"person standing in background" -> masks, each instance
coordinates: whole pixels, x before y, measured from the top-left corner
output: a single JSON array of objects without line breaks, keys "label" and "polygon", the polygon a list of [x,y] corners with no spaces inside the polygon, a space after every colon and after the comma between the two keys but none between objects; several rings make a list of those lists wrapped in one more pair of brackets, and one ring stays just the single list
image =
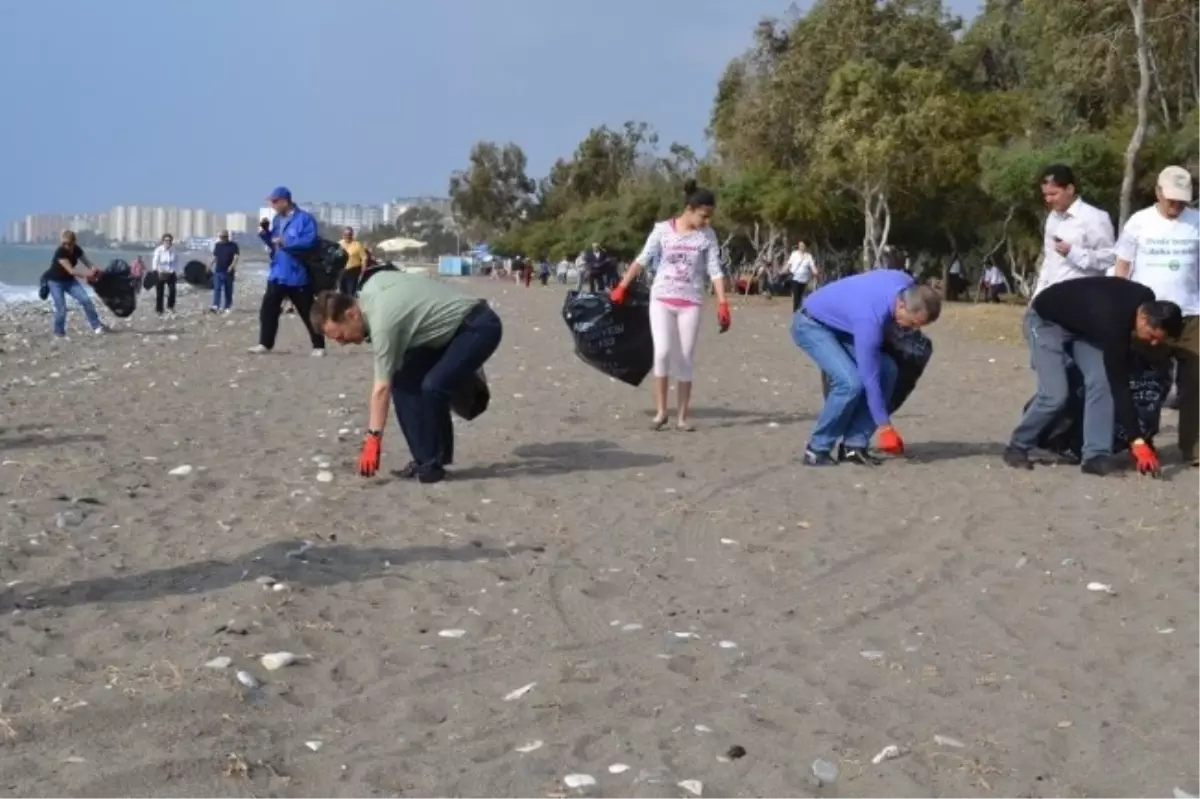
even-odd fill
[{"label": "person standing in background", "polygon": [[[156,312],[161,319],[165,314],[173,318],[176,299],[177,266],[178,258],[177,254],[173,247],[173,236],[168,233],[162,237],[160,245],[156,247],[152,254],[150,267],[156,274],[158,279],[155,285],[155,302]],[[164,293],[167,297],[164,309]]]},{"label": "person standing in background", "polygon": [[981,283],[986,301],[990,303],[999,303],[1001,293],[1007,289],[1007,280],[1003,273],[998,267],[993,264],[989,264],[985,270],[981,279]]},{"label": "person standing in background", "polygon": [[791,277],[791,293],[794,313],[800,308],[808,285],[819,272],[812,255],[808,252],[804,241],[798,241],[794,250],[788,259],[786,267]]},{"label": "person standing in background", "polygon": [[1184,462],[1192,466],[1200,464],[1200,329],[1200,212],[1188,206],[1193,198],[1192,176],[1183,167],[1169,166],[1160,173],[1156,183],[1156,204],[1134,214],[1128,219],[1116,245],[1115,275],[1133,280],[1153,290],[1156,299],[1172,302],[1181,307],[1182,329],[1179,336],[1166,342],[1166,348],[1175,370],[1179,416],[1178,442]]},{"label": "person standing in background", "polygon": [[274,218],[265,224],[259,235],[272,254],[267,281],[260,309],[260,342],[248,351],[252,354],[265,354],[271,352],[275,344],[284,301],[290,300],[310,336],[313,357],[320,357],[325,355],[325,338],[311,325],[310,314],[314,298],[310,285],[307,268],[296,256],[315,247],[319,239],[317,222],[311,214],[294,205],[289,188],[281,186],[274,189],[267,198],[275,213]]},{"label": "person standing in background", "polygon": [[[61,235],[59,247],[55,250],[50,267],[45,276],[53,306],[53,334],[57,339],[66,340],[66,296],[72,297],[83,310],[89,326],[95,334],[103,334],[105,329],[85,288],[78,282],[78,278],[93,280],[99,276],[100,270],[93,265],[78,245],[75,232],[66,229]],[[76,268],[80,261],[86,266],[86,270]]]},{"label": "person standing in background", "polygon": [[347,252],[347,261],[339,280],[339,291],[350,296],[355,296],[358,282],[365,264],[366,254],[364,246],[360,241],[356,240],[353,228],[345,227],[342,232],[342,236],[338,244]]},{"label": "person standing in background", "polygon": [[222,311],[226,313],[231,312],[236,265],[240,257],[240,249],[237,243],[230,240],[229,230],[221,230],[218,236],[218,240],[213,246],[209,270],[213,280],[213,291],[210,312],[215,313]]}]

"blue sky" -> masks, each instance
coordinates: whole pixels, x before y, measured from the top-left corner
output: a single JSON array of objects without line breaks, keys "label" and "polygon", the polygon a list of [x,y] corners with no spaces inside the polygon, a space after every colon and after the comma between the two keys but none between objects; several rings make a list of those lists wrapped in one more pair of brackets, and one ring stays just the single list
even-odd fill
[{"label": "blue sky", "polygon": [[[0,128],[0,222],[33,212],[99,211],[116,204],[188,205],[222,211],[256,209],[272,186],[284,182],[301,198],[345,202],[381,202],[398,195],[445,194],[448,173],[464,165],[470,145],[478,139],[514,140],[525,148],[533,175],[542,175],[557,156],[568,155],[591,126],[634,119],[652,123],[664,138],[701,146],[716,82],[728,60],[748,47],[754,23],[764,15],[783,15],[789,3],[774,0],[273,0],[0,0],[3,124]],[[956,13],[972,14],[979,0],[949,0]]]}]

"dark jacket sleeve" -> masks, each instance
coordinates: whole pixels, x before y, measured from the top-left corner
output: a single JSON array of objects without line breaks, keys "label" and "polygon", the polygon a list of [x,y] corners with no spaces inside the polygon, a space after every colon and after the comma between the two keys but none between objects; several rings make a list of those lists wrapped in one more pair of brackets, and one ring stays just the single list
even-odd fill
[{"label": "dark jacket sleeve", "polygon": [[1114,416],[1126,432],[1130,439],[1141,438],[1141,425],[1137,413],[1131,386],[1129,365],[1131,354],[1129,342],[1124,339],[1114,338],[1103,343],[1103,357],[1105,370],[1114,404]]}]

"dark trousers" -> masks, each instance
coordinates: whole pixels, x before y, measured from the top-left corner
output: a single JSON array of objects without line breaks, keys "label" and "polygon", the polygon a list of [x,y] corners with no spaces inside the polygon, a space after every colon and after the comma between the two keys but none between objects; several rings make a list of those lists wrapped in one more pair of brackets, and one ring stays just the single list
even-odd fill
[{"label": "dark trousers", "polygon": [[451,415],[451,396],[455,389],[477,372],[496,350],[502,338],[502,321],[491,308],[482,303],[470,312],[450,342],[443,349],[422,348],[408,351],[400,369],[395,372],[392,381],[392,395],[395,412],[413,461],[422,469],[439,468],[453,463],[454,437]]},{"label": "dark trousers", "polygon": [[[1177,409],[1179,413],[1178,430],[1178,444],[1185,462],[1191,463],[1197,460],[1200,437],[1200,317],[1185,315],[1183,329],[1179,339],[1168,342],[1166,347],[1157,347],[1145,354],[1151,362],[1173,370]],[[1168,359],[1173,363],[1166,363]]]},{"label": "dark trousers", "polygon": [[323,336],[320,332],[313,329],[309,318],[313,302],[313,295],[309,286],[295,287],[273,282],[268,282],[260,308],[260,344],[267,349],[273,349],[276,340],[284,299],[290,300],[308,332],[314,349],[324,349],[325,344]]},{"label": "dark trousers", "polygon": [[806,284],[793,279],[790,285],[793,307],[793,313],[799,310],[802,304],[806,289]]},{"label": "dark trousers", "polygon": [[339,278],[339,284],[338,291],[349,296],[356,296],[358,280],[361,276],[361,269],[343,271]]},{"label": "dark trousers", "polygon": [[604,290],[604,280],[603,275],[600,271],[589,269],[587,273],[588,291],[592,293],[596,293]]},{"label": "dark trousers", "polygon": [[159,279],[155,286],[155,301],[156,313],[160,314],[164,314],[164,293],[166,299],[165,308],[169,311],[174,310],[176,302],[176,284],[177,278],[174,273],[168,273],[164,272],[159,274]]}]

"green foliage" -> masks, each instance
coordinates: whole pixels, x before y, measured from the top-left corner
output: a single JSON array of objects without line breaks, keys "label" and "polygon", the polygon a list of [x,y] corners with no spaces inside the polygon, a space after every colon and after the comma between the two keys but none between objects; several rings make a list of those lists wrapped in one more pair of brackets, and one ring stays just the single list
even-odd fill
[{"label": "green foliage", "polygon": [[[652,128],[643,123],[596,127],[537,184],[525,175],[525,158],[517,146],[481,142],[472,149],[469,167],[450,179],[456,218],[475,239],[487,237],[499,252],[552,258],[573,257],[595,240],[626,259],[635,255],[653,222],[679,210],[684,179],[692,175],[718,194],[714,224],[734,263],[780,258],[792,240],[805,239],[827,263],[852,263],[888,242],[942,264],[957,250],[973,271],[985,253],[1024,268],[1040,248],[1043,207],[1036,179],[1045,164],[1070,163],[1079,177],[1081,194],[1103,207],[1116,211],[1138,77],[1131,10],[1127,0],[989,0],[969,26],[947,12],[941,0],[816,0],[806,13],[761,21],[752,32],[752,46],[728,64],[716,86],[708,127],[711,149],[703,159],[677,143],[662,148]],[[1154,176],[1168,162],[1196,169],[1200,146],[1200,34],[1191,0],[1144,0],[1153,76],[1149,127],[1137,164],[1135,206],[1152,201]]]}]

